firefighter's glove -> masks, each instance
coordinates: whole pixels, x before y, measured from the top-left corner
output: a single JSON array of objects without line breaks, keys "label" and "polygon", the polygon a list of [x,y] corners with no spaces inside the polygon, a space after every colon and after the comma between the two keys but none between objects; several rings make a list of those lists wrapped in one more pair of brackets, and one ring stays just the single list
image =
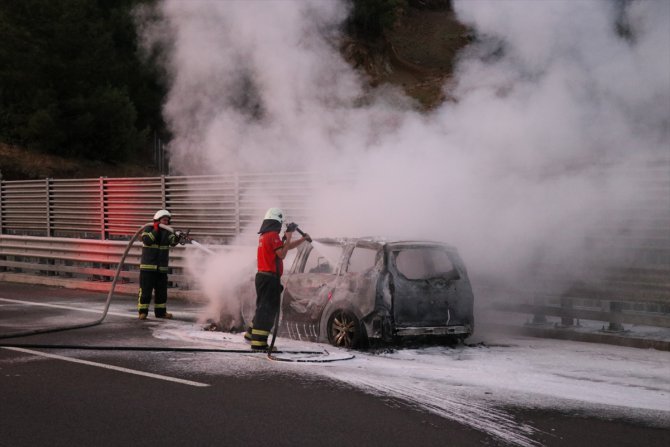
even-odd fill
[{"label": "firefighter's glove", "polygon": [[294,232],[298,227],[299,226],[295,223],[290,223],[286,225],[288,226],[287,227],[286,232]]},{"label": "firefighter's glove", "polygon": [[177,242],[182,245],[184,245],[188,242],[190,242],[190,239],[187,234],[181,231],[177,230],[176,232],[175,230],[175,235],[177,238]]},{"label": "firefighter's glove", "polygon": [[153,226],[153,230],[154,232],[158,232],[159,230],[159,223],[158,221],[154,221]]}]

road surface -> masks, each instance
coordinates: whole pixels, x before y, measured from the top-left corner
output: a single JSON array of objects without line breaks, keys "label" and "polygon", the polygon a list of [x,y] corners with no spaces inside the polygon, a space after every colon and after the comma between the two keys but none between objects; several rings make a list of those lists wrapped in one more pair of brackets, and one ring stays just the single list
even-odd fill
[{"label": "road surface", "polygon": [[[345,445],[390,446],[414,445],[429,446],[533,445],[542,446],[670,446],[670,431],[664,422],[545,408],[540,409],[504,404],[494,410],[495,415],[505,414],[503,434],[484,423],[481,430],[476,422],[441,415],[400,396],[371,391],[337,379],[341,365],[271,362],[262,354],[246,352],[235,336],[216,333],[221,339],[191,336],[200,306],[172,300],[168,304],[175,321],[137,320],[133,297],[115,297],[110,313],[103,323],[89,328],[1,339],[0,358],[0,446],[148,446],[221,445],[338,446]],[[106,295],[74,290],[0,283],[0,334],[95,320],[104,302]],[[209,349],[228,348],[228,352],[189,352],[186,348]],[[365,363],[350,363],[357,373],[366,376]],[[323,349],[321,345],[304,344],[300,349]]]}]

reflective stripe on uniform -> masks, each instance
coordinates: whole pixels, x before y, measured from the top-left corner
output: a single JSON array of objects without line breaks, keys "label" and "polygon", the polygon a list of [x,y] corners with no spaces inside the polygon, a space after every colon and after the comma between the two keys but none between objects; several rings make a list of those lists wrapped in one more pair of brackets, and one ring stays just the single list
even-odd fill
[{"label": "reflective stripe on uniform", "polygon": [[164,304],[155,304],[154,307],[156,309],[165,309],[166,307],[166,303],[162,303]]},{"label": "reflective stripe on uniform", "polygon": [[142,237],[146,237],[145,236],[149,237],[154,241],[155,241],[155,237],[152,232],[143,232],[142,235]]},{"label": "reflective stripe on uniform", "polygon": [[158,268],[158,266],[157,265],[145,264],[140,264],[140,269],[143,270],[157,270]]},{"label": "reflective stripe on uniform", "polygon": [[138,310],[148,310],[149,308],[149,303],[144,304],[140,302],[142,295],[142,288],[139,289],[138,298],[138,302],[137,306]]},{"label": "reflective stripe on uniform", "polygon": [[142,289],[140,286],[138,296],[138,302],[137,306],[138,310],[148,310],[149,306],[149,304],[143,304],[140,302],[142,295]]},{"label": "reflective stripe on uniform", "polygon": [[266,340],[262,341],[252,340],[251,342],[251,346],[265,347],[269,346],[268,345]]},{"label": "reflective stripe on uniform", "polygon": [[263,330],[257,329],[252,329],[251,332],[252,335],[264,336],[267,337],[270,333],[270,331]]}]

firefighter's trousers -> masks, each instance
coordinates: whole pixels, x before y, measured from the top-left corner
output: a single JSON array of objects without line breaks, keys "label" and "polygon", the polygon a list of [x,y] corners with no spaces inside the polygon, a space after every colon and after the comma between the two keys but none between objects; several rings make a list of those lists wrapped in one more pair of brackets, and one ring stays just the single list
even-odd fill
[{"label": "firefighter's trousers", "polygon": [[155,291],[154,310],[155,316],[159,318],[165,316],[166,312],[167,293],[168,281],[168,274],[160,272],[140,270],[140,286],[138,298],[138,310],[139,314],[148,314],[153,291]]},{"label": "firefighter's trousers", "polygon": [[281,293],[283,289],[280,281],[279,276],[262,273],[257,273],[255,279],[255,284],[257,296],[256,307],[256,312],[252,323],[251,332],[251,345],[252,349],[264,349],[268,347],[267,340],[274,324],[274,321],[279,310]]}]

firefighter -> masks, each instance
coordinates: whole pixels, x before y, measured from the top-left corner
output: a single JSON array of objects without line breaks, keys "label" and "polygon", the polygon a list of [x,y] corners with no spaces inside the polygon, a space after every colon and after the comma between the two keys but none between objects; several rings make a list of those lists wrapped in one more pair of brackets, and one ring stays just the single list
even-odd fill
[{"label": "firefighter", "polygon": [[139,319],[143,321],[147,318],[153,290],[155,291],[154,312],[156,318],[172,319],[172,314],[166,311],[168,279],[169,249],[177,245],[180,241],[179,236],[167,230],[160,228],[158,224],[169,225],[171,218],[170,212],[164,209],[155,212],[152,225],[146,226],[141,236],[143,244],[140,269],[140,284],[138,302]]},{"label": "firefighter", "polygon": [[292,242],[292,236],[298,225],[288,223],[283,240],[279,235],[284,220],[282,210],[278,208],[270,208],[265,215],[263,222],[259,231],[259,241],[257,251],[257,262],[258,270],[255,277],[255,285],[257,297],[256,304],[256,312],[252,322],[252,326],[248,328],[244,338],[250,341],[252,350],[267,350],[268,346],[267,340],[279,310],[281,293],[283,289],[281,282],[281,276],[283,272],[283,260],[289,250],[298,246],[304,241],[309,239],[309,235],[305,234],[301,239]]}]

